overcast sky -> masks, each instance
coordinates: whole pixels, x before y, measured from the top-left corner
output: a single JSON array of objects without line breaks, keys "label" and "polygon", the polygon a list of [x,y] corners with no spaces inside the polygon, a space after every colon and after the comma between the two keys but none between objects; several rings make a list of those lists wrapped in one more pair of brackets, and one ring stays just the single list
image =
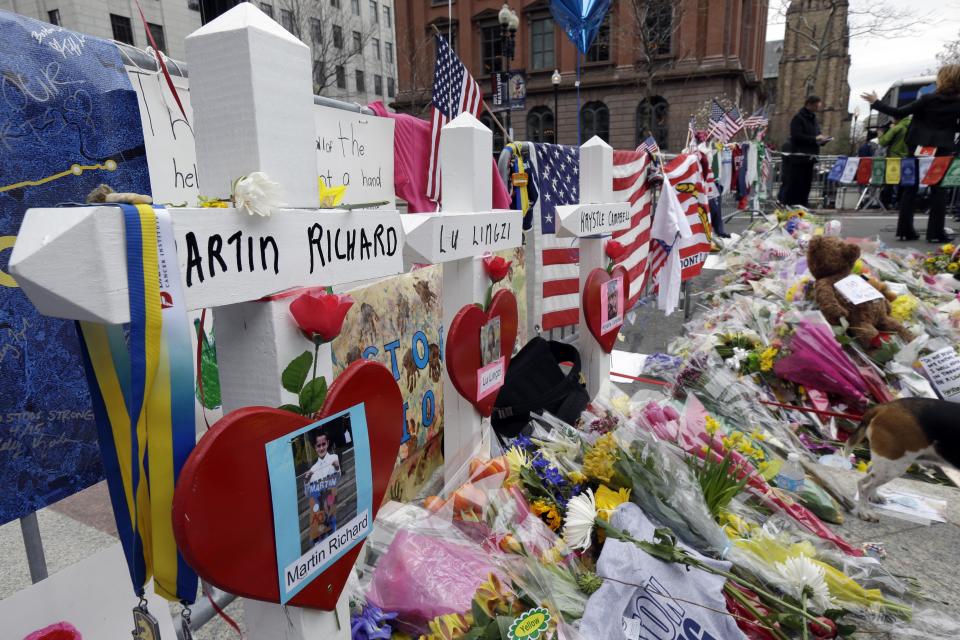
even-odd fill
[{"label": "overcast sky", "polygon": [[[960,39],[960,0],[909,0],[896,3],[913,7],[917,13],[928,17],[910,37],[877,39],[866,36],[852,39],[850,44],[851,64],[849,79],[851,91],[849,108],[852,112],[857,105],[866,105],[859,97],[863,91],[875,90],[881,97],[895,80],[921,75],[936,66],[935,56],[942,49],[945,42]],[[778,40],[783,38],[784,28],[775,15],[774,5],[778,4],[778,0],[771,0],[771,18],[767,34],[767,40]],[[862,6],[872,0],[850,0],[853,7]]]}]

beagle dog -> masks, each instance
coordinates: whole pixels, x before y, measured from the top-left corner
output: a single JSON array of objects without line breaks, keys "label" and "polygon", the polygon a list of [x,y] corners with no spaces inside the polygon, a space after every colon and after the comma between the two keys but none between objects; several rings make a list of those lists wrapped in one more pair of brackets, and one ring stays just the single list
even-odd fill
[{"label": "beagle dog", "polygon": [[900,476],[916,461],[931,461],[960,467],[960,404],[941,400],[922,398],[905,398],[872,407],[863,415],[859,427],[850,437],[845,447],[845,455],[866,438],[869,442],[872,462],[867,474],[858,483],[859,498],[855,512],[861,519],[877,522],[878,518],[869,507],[869,503],[883,502],[876,493],[879,487]]}]

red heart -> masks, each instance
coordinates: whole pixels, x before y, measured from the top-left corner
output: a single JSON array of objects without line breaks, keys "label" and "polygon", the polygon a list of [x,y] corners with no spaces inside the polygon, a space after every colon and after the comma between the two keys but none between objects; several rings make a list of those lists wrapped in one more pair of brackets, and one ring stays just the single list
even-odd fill
[{"label": "red heart", "polygon": [[[248,407],[231,412],[216,422],[197,444],[180,473],[173,501],[173,529],[177,544],[186,562],[204,579],[219,588],[236,595],[271,602],[280,602],[272,505],[265,444],[316,421],[287,411],[264,407]],[[350,365],[331,385],[320,416],[328,416],[364,402],[370,443],[374,518],[385,496],[399,449],[403,416],[403,396],[389,369],[374,361],[359,361]],[[287,604],[333,611],[363,544],[354,547],[294,596]]]},{"label": "red heart", "polygon": [[624,296],[629,290],[630,275],[623,266],[615,266],[611,274],[602,268],[596,268],[591,271],[586,280],[582,297],[582,303],[588,329],[607,354],[612,351],[619,331],[619,326],[605,334],[601,334],[601,300],[605,300],[604,291],[604,284],[617,277],[623,277]]},{"label": "red heart", "polygon": [[477,401],[477,373],[482,361],[480,335],[481,327],[494,317],[500,316],[501,344],[501,353],[505,359],[505,367],[509,365],[518,332],[518,311],[517,302],[513,292],[507,289],[500,289],[492,298],[488,311],[484,312],[479,306],[471,304],[464,307],[456,314],[451,322],[445,346],[446,367],[452,383],[459,393],[476,407],[477,411],[486,417],[491,415],[497,393],[494,392]]}]

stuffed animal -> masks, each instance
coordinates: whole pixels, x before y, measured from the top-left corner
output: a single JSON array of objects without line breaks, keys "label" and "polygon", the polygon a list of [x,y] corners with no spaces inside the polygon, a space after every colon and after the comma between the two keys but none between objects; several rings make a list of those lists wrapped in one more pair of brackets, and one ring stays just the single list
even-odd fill
[{"label": "stuffed animal", "polygon": [[852,304],[836,289],[835,284],[850,275],[860,253],[860,248],[833,236],[817,236],[810,241],[807,253],[808,269],[815,279],[814,297],[825,318],[833,325],[839,325],[841,318],[845,318],[849,326],[848,333],[855,338],[866,348],[876,347],[880,332],[895,332],[906,341],[912,340],[911,334],[897,321],[889,315],[891,311],[890,298],[894,295],[879,281],[870,282],[886,297],[869,301],[856,305]]}]

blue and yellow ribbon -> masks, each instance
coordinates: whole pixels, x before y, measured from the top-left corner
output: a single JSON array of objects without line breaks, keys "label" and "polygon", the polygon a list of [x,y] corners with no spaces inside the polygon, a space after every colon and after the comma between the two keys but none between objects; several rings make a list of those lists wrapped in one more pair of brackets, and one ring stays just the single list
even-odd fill
[{"label": "blue and yellow ribbon", "polygon": [[[195,443],[193,380],[189,328],[183,303],[169,222],[165,211],[156,211],[149,205],[121,205],[124,217],[130,312],[130,322],[127,334],[121,326],[107,326],[84,322],[78,323],[85,367],[87,373],[110,496],[135,592],[142,597],[147,580],[153,575],[155,592],[167,599],[193,603],[198,579],[177,551],[172,531],[171,508],[176,479]],[[166,300],[174,300],[164,308],[161,302],[161,280],[158,241],[165,243]]]}]

